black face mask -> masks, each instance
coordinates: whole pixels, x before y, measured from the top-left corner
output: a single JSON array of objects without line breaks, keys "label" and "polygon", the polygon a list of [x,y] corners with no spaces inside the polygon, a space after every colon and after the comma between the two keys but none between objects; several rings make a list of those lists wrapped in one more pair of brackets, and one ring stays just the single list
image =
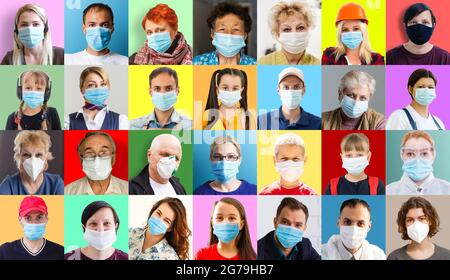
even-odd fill
[{"label": "black face mask", "polygon": [[407,26],[406,29],[407,34],[410,40],[414,43],[418,45],[422,45],[429,41],[431,37],[434,30],[434,25],[431,27],[421,24],[414,24],[416,25]]}]

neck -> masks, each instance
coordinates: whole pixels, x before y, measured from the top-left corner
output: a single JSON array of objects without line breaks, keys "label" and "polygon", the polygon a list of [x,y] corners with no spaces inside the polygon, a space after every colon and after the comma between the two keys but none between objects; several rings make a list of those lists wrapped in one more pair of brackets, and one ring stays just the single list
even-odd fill
[{"label": "neck", "polygon": [[428,250],[434,247],[434,245],[431,241],[429,237],[427,237],[421,242],[423,243],[418,243],[414,241],[413,241],[409,244],[408,245],[408,250],[412,251],[417,250],[421,251]]},{"label": "neck", "polygon": [[23,184],[30,194],[34,194],[39,188],[43,182],[44,180],[43,172],[40,173],[36,179],[36,181],[33,181],[24,170],[23,170],[19,172],[20,177]]},{"label": "neck", "polygon": [[25,106],[24,110],[23,108],[23,114],[29,116],[33,116],[37,114],[42,110],[42,106],[39,106],[35,108],[32,108],[28,106]]},{"label": "neck", "polygon": [[346,179],[351,182],[357,182],[363,180],[367,178],[367,174],[366,176],[365,172],[362,172],[362,173],[355,175],[349,173],[348,172],[345,176]]},{"label": "neck", "polygon": [[293,247],[289,248],[284,248],[278,240],[276,234],[274,234],[275,240],[275,242],[278,248],[282,251],[285,256],[288,256],[291,252],[293,249]]},{"label": "neck", "polygon": [[90,258],[90,259],[97,260],[102,260],[106,259],[112,255],[114,253],[115,249],[112,247],[110,247],[102,251],[100,251],[91,246],[88,246],[82,249],[81,249],[83,254]]},{"label": "neck", "polygon": [[156,182],[160,184],[164,184],[168,183],[170,178],[169,179],[165,179],[160,176],[157,171],[152,169],[149,164],[148,170],[150,178]]},{"label": "neck", "polygon": [[174,108],[173,107],[166,111],[160,111],[159,109],[155,108],[155,114],[157,119],[161,126],[164,126],[169,120],[174,110]]},{"label": "neck", "polygon": [[283,49],[282,51],[286,58],[288,62],[288,64],[299,64],[300,60],[302,59],[306,52],[306,50],[298,54],[294,54],[290,53]]},{"label": "neck", "polygon": [[219,190],[221,192],[231,192],[235,190],[240,186],[241,182],[241,181],[235,178],[234,178],[225,183],[221,183],[218,181],[213,181],[212,184],[213,185],[215,189]]},{"label": "neck", "polygon": [[428,42],[422,45],[418,45],[410,41],[409,41],[403,45],[408,51],[414,54],[424,54],[430,52],[433,47],[433,45],[432,44]]},{"label": "neck", "polygon": [[280,181],[280,186],[281,186],[287,189],[291,189],[299,186],[300,184],[299,180],[296,180],[292,182],[289,182],[284,179],[281,176]]},{"label": "neck", "polygon": [[291,123],[293,123],[299,120],[301,115],[301,112],[300,107],[298,107],[294,109],[289,109],[283,105],[282,108],[282,113],[285,118]]},{"label": "neck", "polygon": [[87,52],[92,55],[97,56],[102,56],[107,54],[111,51],[107,48],[106,48],[100,51],[97,51],[93,50],[89,45],[86,49]]},{"label": "neck", "polygon": [[360,45],[359,47],[354,49],[346,48],[346,54],[347,58],[351,63],[352,64],[361,64],[360,51]]},{"label": "neck", "polygon": [[28,48],[24,47],[24,50],[23,50],[25,58],[27,58],[32,61],[38,61],[41,59],[43,51],[43,44],[41,43],[34,48]]},{"label": "neck", "polygon": [[225,257],[230,258],[231,258],[238,254],[239,251],[236,245],[236,239],[235,239],[228,243],[227,244],[220,241],[218,242],[217,247],[220,254]]},{"label": "neck", "polygon": [[145,234],[145,238],[144,243],[148,245],[148,247],[152,247],[160,242],[164,239],[164,234],[158,235],[151,235],[148,228],[147,229]]},{"label": "neck", "polygon": [[89,119],[94,119],[96,115],[98,112],[98,110],[89,110],[85,108],[83,108],[83,112],[87,115]]},{"label": "neck", "polygon": [[414,100],[410,104],[418,114],[425,118],[428,118],[429,114],[429,108],[428,106],[424,106],[419,104]]},{"label": "neck", "polygon": [[87,177],[90,186],[92,190],[95,194],[105,194],[110,184],[111,176],[110,174],[106,179],[102,180],[92,180],[88,178]]},{"label": "neck", "polygon": [[24,237],[22,238],[23,242],[28,249],[32,252],[35,253],[41,249],[44,241],[44,238],[42,238],[35,240],[29,240],[28,238]]},{"label": "neck", "polygon": [[359,247],[353,249],[347,248],[344,244],[344,248],[353,255],[362,247],[362,243]]},{"label": "neck", "polygon": [[239,53],[236,55],[232,57],[226,57],[219,53],[220,52],[215,52],[217,53],[219,65],[238,65],[240,60],[240,55]]}]

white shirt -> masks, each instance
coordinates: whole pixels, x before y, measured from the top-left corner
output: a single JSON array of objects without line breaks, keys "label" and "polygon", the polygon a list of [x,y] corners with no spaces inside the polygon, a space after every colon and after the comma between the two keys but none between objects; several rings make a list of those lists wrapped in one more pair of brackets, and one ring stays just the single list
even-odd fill
[{"label": "white shirt", "polygon": [[[84,112],[83,108],[80,109],[77,113],[76,118],[78,114],[82,114],[87,128],[89,129],[87,130],[100,130],[101,128],[107,112],[109,109],[107,105],[106,107],[99,111],[97,113],[93,119],[90,119],[88,115]],[[130,124],[128,119],[126,115],[120,114],[119,117],[119,130],[128,130]],[[70,126],[70,120],[69,116],[65,116],[64,119],[64,128],[65,130],[69,130]]]},{"label": "white shirt", "polygon": [[[401,109],[392,112],[388,119],[386,126],[386,130],[412,130],[412,127],[405,112]],[[416,112],[414,108],[409,104],[406,108],[411,115],[412,118],[415,122],[418,130],[436,130],[440,129],[436,126],[431,113],[430,113],[427,118],[422,117],[419,113]],[[434,117],[442,129],[445,130],[445,127],[442,121],[438,117],[434,116]]]},{"label": "white shirt", "polygon": [[347,64],[348,65],[361,65],[361,63],[357,64],[352,64],[348,58],[346,57],[348,56],[344,56],[345,60],[346,58]]},{"label": "white shirt", "polygon": [[[95,195],[86,176],[82,178],[77,180],[67,185],[64,189],[64,194],[75,195]],[[109,195],[113,194],[120,195],[128,195],[128,181],[123,180],[118,178],[114,176],[111,176],[110,183],[104,195]]]},{"label": "white shirt", "polygon": [[128,65],[128,57],[115,53],[111,51],[105,55],[97,56],[89,54],[86,49],[80,52],[72,54],[64,54],[64,64],[67,65]]},{"label": "white shirt", "polygon": [[163,184],[161,184],[155,181],[149,177],[149,181],[152,189],[153,189],[155,195],[156,195],[175,196],[176,194],[175,190],[169,181],[167,183]]},{"label": "white shirt", "polygon": [[[322,244],[321,250],[321,254],[322,260],[351,260],[352,255],[344,246],[341,240],[340,235],[332,235],[326,244]],[[369,243],[366,239],[363,243],[359,249],[354,255],[355,260],[386,260],[386,256],[383,250],[377,246]]]},{"label": "white shirt", "polygon": [[404,173],[400,180],[401,181],[394,182],[386,186],[386,194],[389,195],[450,195],[450,183],[444,180],[440,179],[434,177],[433,173],[430,174],[420,186],[417,186],[415,182],[405,173]]}]

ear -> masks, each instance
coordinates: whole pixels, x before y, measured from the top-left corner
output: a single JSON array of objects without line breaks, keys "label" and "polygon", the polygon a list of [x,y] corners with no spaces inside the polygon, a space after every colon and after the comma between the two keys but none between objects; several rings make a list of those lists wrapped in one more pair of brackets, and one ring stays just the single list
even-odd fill
[{"label": "ear", "polygon": [[370,150],[369,149],[368,157],[368,161],[370,164],[371,156],[372,155]]},{"label": "ear", "polygon": [[114,154],[111,160],[112,160],[111,164],[113,167],[116,161],[116,157],[115,154]]},{"label": "ear", "polygon": [[149,163],[150,161],[150,160],[152,153],[151,149],[148,149],[147,154],[147,159]]},{"label": "ear", "polygon": [[303,96],[306,94],[307,88],[305,83],[304,86],[302,97]]},{"label": "ear", "polygon": [[337,221],[337,227],[340,228],[340,221],[341,217],[339,217]]},{"label": "ear", "polygon": [[240,91],[242,95],[243,90],[244,92],[245,87],[242,87]]},{"label": "ear", "polygon": [[274,165],[275,167],[276,165],[276,157],[274,156],[272,156],[273,161]]},{"label": "ear", "polygon": [[82,25],[82,32],[85,33],[86,33],[86,27],[84,23]]},{"label": "ear", "polygon": [[308,157],[306,154],[304,157],[304,165],[305,165],[308,159]]},{"label": "ear", "polygon": [[180,91],[180,87],[179,87],[176,89],[176,93],[178,97]]},{"label": "ear", "polygon": [[372,222],[370,221],[369,220],[368,229],[367,231],[369,232],[371,230]]},{"label": "ear", "polygon": [[214,38],[214,33],[215,33],[213,29],[210,30],[210,35],[212,41]]},{"label": "ear", "polygon": [[414,88],[412,86],[408,86],[408,91],[411,97],[414,99]]},{"label": "ear", "polygon": [[240,221],[239,230],[242,230],[246,222],[245,220],[242,220]]},{"label": "ear", "polygon": [[274,227],[276,230],[277,226],[277,219],[278,218],[274,217],[273,222]]}]

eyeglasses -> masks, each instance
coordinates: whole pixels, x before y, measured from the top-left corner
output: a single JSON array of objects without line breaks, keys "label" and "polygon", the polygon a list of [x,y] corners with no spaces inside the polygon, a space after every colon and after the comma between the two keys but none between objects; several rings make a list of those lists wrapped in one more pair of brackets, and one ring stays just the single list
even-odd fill
[{"label": "eyeglasses", "polygon": [[415,149],[406,147],[402,147],[401,150],[401,156],[406,159],[408,160],[410,159],[414,159],[419,157],[423,159],[428,159],[434,155],[434,151],[435,151],[433,146],[429,147],[428,147],[420,149]]},{"label": "eyeglasses", "polygon": [[241,156],[234,154],[230,153],[226,155],[216,154],[215,154],[210,158],[214,161],[221,161],[225,159],[225,160],[230,161],[237,161],[240,157]]},{"label": "eyeglasses", "polygon": [[94,161],[97,157],[100,159],[104,159],[111,158],[114,153],[110,151],[103,151],[98,154],[98,155],[92,152],[84,153],[86,154],[82,155],[82,159],[86,161]]}]

